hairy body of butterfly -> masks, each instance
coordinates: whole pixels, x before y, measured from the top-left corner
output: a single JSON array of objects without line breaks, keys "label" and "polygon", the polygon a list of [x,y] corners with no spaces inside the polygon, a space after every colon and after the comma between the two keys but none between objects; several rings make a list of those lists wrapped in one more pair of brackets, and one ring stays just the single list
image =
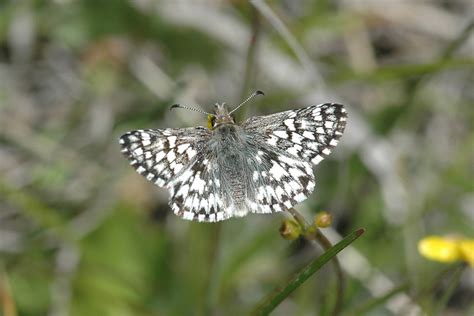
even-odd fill
[{"label": "hairy body of butterfly", "polygon": [[337,144],[345,128],[347,117],[346,111],[342,105],[333,103],[327,103],[299,109],[287,111],[265,116],[251,117],[241,124],[237,124],[227,110],[224,104],[216,104],[215,114],[209,116],[209,127],[140,130],[129,132],[120,137],[123,152],[137,172],[158,186],[167,188],[170,193],[170,206],[175,214],[185,219],[212,222],[243,216],[249,213],[270,213],[283,211],[306,199],[314,191],[315,181],[311,164],[317,164],[326,157]]}]

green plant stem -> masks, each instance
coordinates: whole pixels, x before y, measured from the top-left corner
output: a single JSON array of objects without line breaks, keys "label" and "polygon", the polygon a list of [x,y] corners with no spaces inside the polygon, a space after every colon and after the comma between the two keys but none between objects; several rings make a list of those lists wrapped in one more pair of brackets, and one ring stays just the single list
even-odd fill
[{"label": "green plant stem", "polygon": [[281,288],[277,288],[262,300],[250,314],[250,315],[255,316],[267,315],[272,311],[287,297],[296,289],[301,285],[312,275],[333,258],[341,251],[364,233],[364,229],[358,229],[358,230],[350,234],[334,246],[317,258],[315,259],[288,281],[285,286]]},{"label": "green plant stem", "polygon": [[[334,304],[334,307],[332,315],[336,316],[340,314],[342,307],[344,296],[344,290],[345,284],[344,275],[340,264],[337,256],[332,257],[332,262],[336,275],[337,282],[336,285],[337,286],[336,293],[336,300]],[[332,247],[331,242],[323,235],[318,228],[316,231],[316,240],[326,251]]]},{"label": "green plant stem", "polygon": [[218,269],[219,263],[219,253],[220,237],[222,224],[219,222],[214,224],[211,229],[211,244],[209,266],[210,268],[208,272],[207,281],[207,300],[205,306],[205,311],[204,315],[212,315],[216,314],[216,310],[215,310],[217,298],[216,290],[218,285],[218,281],[220,274],[215,272],[220,270]]},{"label": "green plant stem", "polygon": [[[287,210],[301,226],[303,229],[305,238],[311,241],[315,241],[326,251],[332,247],[331,243],[326,237],[318,228],[311,224],[297,211],[293,208]],[[333,266],[336,274],[337,284],[336,300],[334,304],[332,315],[337,316],[340,312],[342,307],[344,295],[344,283],[345,285],[344,276],[341,266],[336,255],[332,261]]]}]

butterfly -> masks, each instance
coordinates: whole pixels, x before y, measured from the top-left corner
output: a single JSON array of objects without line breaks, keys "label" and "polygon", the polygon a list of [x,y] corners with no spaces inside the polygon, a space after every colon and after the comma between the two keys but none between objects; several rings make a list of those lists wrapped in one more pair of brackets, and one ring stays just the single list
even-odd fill
[{"label": "butterfly", "polygon": [[312,168],[324,159],[338,143],[346,127],[347,113],[343,105],[334,103],[326,103],[264,116],[251,117],[240,124],[236,123],[232,113],[253,97],[264,93],[257,91],[230,112],[224,103],[216,103],[214,113],[209,113],[179,105],[171,107],[185,108],[208,114],[208,127],[150,129],[130,131],[119,138],[123,153],[137,172],[156,185],[167,189],[170,194],[169,206],[174,213],[184,219],[205,222],[216,222],[253,213],[271,213],[284,211],[305,200],[315,189],[315,179]]}]

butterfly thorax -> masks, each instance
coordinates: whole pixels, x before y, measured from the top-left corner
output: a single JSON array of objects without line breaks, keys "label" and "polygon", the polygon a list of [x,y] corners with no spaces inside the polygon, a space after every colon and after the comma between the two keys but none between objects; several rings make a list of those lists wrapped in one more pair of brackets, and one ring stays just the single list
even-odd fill
[{"label": "butterfly thorax", "polygon": [[229,201],[238,207],[242,207],[244,203],[247,193],[250,188],[248,176],[249,168],[246,157],[248,156],[247,136],[244,130],[238,125],[232,122],[227,123],[222,123],[216,126],[213,130],[213,134],[208,144],[209,153],[210,159],[217,162],[215,166],[219,178],[223,186],[223,194],[227,196]]}]

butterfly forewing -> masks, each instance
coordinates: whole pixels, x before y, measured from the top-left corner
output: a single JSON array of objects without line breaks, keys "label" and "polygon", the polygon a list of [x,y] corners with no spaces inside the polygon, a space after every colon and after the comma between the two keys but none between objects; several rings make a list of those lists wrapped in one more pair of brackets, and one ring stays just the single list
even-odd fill
[{"label": "butterfly forewing", "polygon": [[348,114],[342,105],[333,103],[326,103],[295,110],[286,111],[266,116],[251,117],[241,125],[248,131],[256,133],[257,138],[271,146],[282,149],[296,157],[317,164],[331,153],[331,149],[337,145],[344,131]]},{"label": "butterfly forewing", "polygon": [[204,128],[199,127],[197,128],[167,129],[152,129],[132,131],[121,136],[119,140],[123,152],[137,172],[158,186],[163,187],[172,179],[184,171],[192,161],[196,160],[198,154],[202,149],[211,134],[209,130]]}]

